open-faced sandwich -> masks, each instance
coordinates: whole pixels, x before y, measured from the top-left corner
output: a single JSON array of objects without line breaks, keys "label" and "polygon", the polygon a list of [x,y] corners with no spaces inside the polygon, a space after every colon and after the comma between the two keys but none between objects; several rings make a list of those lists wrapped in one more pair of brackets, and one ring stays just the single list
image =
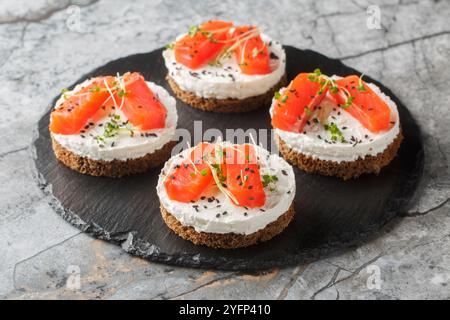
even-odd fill
[{"label": "open-faced sandwich", "polygon": [[230,22],[220,21],[209,21],[197,26],[191,27],[187,33],[180,35],[174,43],[169,45],[163,53],[165,64],[168,70],[167,80],[178,98],[193,107],[208,111],[229,113],[234,112],[244,112],[264,106],[269,106],[274,93],[286,83],[285,64],[285,53],[280,43],[272,40],[255,26],[237,26]]},{"label": "open-faced sandwich", "polygon": [[102,76],[89,79],[79,84],[72,91],[65,90],[51,113],[49,129],[50,129],[54,153],[61,162],[70,168],[79,172],[96,176],[118,177],[145,171],[164,162],[170,157],[170,153],[175,142],[173,141],[177,122],[176,101],[165,89],[151,82],[146,82],[142,75],[138,73],[127,73],[122,76]]},{"label": "open-faced sandwich", "polygon": [[283,157],[300,168],[307,172],[339,177],[345,179],[355,178],[364,173],[377,173],[395,157],[403,138],[396,104],[374,84],[364,82],[361,77],[354,75],[343,77],[336,76],[330,77],[322,74],[317,68],[313,73],[301,73],[290,83],[288,87],[275,94],[270,111],[273,126],[280,151]]},{"label": "open-faced sandwich", "polygon": [[168,227],[181,237],[198,245],[205,245],[216,248],[238,248],[269,240],[284,230],[294,217],[295,178],[292,167],[276,154],[271,154],[261,147],[251,144],[238,145],[227,142],[214,143],[201,143],[195,147],[187,149],[167,161],[160,175],[157,187],[157,193],[160,199],[162,216]]}]

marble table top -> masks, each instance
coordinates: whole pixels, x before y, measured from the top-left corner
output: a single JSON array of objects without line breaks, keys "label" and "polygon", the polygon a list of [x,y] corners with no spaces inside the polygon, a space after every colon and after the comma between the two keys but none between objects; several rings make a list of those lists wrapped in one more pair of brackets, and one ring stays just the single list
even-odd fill
[{"label": "marble table top", "polygon": [[[250,1],[134,1],[104,0],[98,1],[2,0],[0,7],[0,239],[0,298],[15,299],[196,299],[219,298],[246,299],[252,298],[271,299],[450,299],[450,293],[450,115],[449,111],[450,95],[450,28],[448,24],[450,2],[443,0],[367,0]],[[47,199],[34,182],[30,146],[33,129],[53,96],[83,74],[111,60],[134,53],[151,51],[164,45],[193,23],[216,17],[243,23],[258,24],[272,36],[285,44],[311,49],[336,58],[382,82],[392,90],[407,106],[421,127],[425,146],[425,175],[415,199],[403,218],[396,218],[366,242],[310,264],[255,273],[225,272],[179,268],[153,263],[128,255],[119,247],[94,239],[74,228],[53,212]],[[379,11],[381,20],[378,26],[374,18]]]}]

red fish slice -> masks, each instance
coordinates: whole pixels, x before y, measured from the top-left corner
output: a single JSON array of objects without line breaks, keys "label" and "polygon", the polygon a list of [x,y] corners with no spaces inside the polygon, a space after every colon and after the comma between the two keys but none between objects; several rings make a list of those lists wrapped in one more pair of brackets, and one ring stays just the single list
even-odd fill
[{"label": "red fish slice", "polygon": [[250,75],[267,74],[271,72],[269,64],[270,62],[269,51],[266,45],[261,39],[260,35],[252,35],[252,31],[257,31],[256,27],[252,26],[242,26],[240,27],[236,27],[232,35],[236,42],[237,46],[234,50],[235,57],[242,72],[242,73]]},{"label": "red fish slice", "polygon": [[250,208],[260,207],[264,205],[266,198],[260,174],[259,167],[256,156],[255,151],[253,146],[248,144],[236,145],[224,149],[226,172],[226,188],[234,197],[237,201],[239,206],[244,206]]},{"label": "red fish slice", "polygon": [[186,203],[198,200],[202,194],[213,182],[213,177],[209,165],[204,161],[203,157],[211,152],[213,145],[205,143],[201,143],[189,154],[190,160],[186,159],[179,165],[174,168],[169,174],[164,183],[169,199]]},{"label": "red fish slice", "polygon": [[176,61],[191,69],[196,69],[215,59],[224,47],[229,36],[228,30],[232,27],[233,23],[217,20],[212,20],[190,30],[190,34],[186,35],[174,44],[174,52]]},{"label": "red fish slice", "polygon": [[[344,109],[346,111],[361,123],[366,128],[372,132],[377,132],[387,130],[390,125],[390,108],[382,98],[377,94],[363,81],[357,75],[352,75],[335,81],[339,88],[345,88],[352,97],[354,97],[353,102],[349,107]],[[341,94],[333,94],[336,100],[339,105],[346,105],[347,97]]]},{"label": "red fish slice", "polygon": [[315,109],[323,99],[328,91],[328,87],[323,88],[321,93],[320,91],[322,86],[319,82],[310,81],[308,73],[300,73],[289,85],[283,93],[278,98],[273,109],[272,123],[273,127],[286,131],[297,132],[302,132],[303,129],[306,123],[310,118]]}]

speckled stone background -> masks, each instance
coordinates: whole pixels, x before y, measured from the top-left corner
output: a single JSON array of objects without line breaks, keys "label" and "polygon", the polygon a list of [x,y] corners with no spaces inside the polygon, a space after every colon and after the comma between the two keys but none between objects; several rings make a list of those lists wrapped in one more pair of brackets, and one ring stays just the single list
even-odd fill
[{"label": "speckled stone background", "polygon": [[[0,298],[75,299],[186,299],[227,298],[242,299],[257,298],[280,299],[393,299],[424,298],[450,299],[450,176],[449,167],[450,145],[450,72],[450,28],[448,24],[450,2],[445,0],[321,1],[205,1],[112,1],[1,0],[0,5],[0,212]],[[404,102],[421,126],[425,145],[425,176],[415,200],[403,218],[397,218],[367,242],[311,264],[250,274],[176,268],[157,264],[129,256],[118,247],[89,237],[62,220],[50,207],[47,199],[34,182],[30,147],[33,129],[50,101],[61,89],[92,69],[111,60],[134,53],[150,51],[170,42],[182,29],[210,17],[218,17],[244,23],[258,24],[271,35],[286,44],[318,51],[331,57],[337,58],[384,83]],[[381,29],[367,29],[368,8],[377,4],[381,13]],[[381,279],[379,289],[367,284],[376,275],[378,269]],[[75,286],[79,270],[80,288]]]}]

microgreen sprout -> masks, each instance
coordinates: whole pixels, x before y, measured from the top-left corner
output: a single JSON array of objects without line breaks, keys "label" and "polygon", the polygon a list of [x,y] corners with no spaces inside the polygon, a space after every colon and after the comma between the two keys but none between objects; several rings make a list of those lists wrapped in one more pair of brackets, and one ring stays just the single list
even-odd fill
[{"label": "microgreen sprout", "polygon": [[194,37],[197,33],[199,31],[199,27],[197,26],[190,26],[188,32],[189,36]]},{"label": "microgreen sprout", "polygon": [[346,101],[344,105],[341,105],[341,108],[346,109],[350,107],[352,105],[355,98],[352,96],[348,96]]},{"label": "microgreen sprout", "polygon": [[262,175],[263,182],[262,180],[263,187],[265,187],[270,186],[273,190],[273,185],[278,181],[278,177],[275,175],[264,174],[265,175]]},{"label": "microgreen sprout", "polygon": [[341,131],[335,123],[331,123],[329,124],[325,124],[324,126],[325,130],[329,131],[331,136],[331,140],[333,141],[337,141],[338,139],[342,142],[346,141]]},{"label": "microgreen sprout", "polygon": [[312,113],[311,109],[307,106],[305,108],[305,112],[307,116],[311,116],[312,114]]},{"label": "microgreen sprout", "polygon": [[116,114],[112,114],[111,116],[110,114],[110,120],[104,124],[104,130],[102,135],[97,135],[95,138],[99,144],[100,143],[106,144],[106,139],[115,137],[116,136],[122,131],[128,131],[132,137],[134,134],[134,130],[135,130],[132,125],[128,122],[125,124],[120,124],[119,122],[121,118],[120,115]]},{"label": "microgreen sprout", "polygon": [[276,91],[274,95],[274,98],[277,100],[279,100],[281,96],[281,93],[278,91]]},{"label": "microgreen sprout", "polygon": [[365,74],[361,74],[361,76],[359,78],[359,83],[357,87],[357,89],[359,92],[363,92],[367,91],[367,90],[364,85],[362,79],[364,75]]}]

